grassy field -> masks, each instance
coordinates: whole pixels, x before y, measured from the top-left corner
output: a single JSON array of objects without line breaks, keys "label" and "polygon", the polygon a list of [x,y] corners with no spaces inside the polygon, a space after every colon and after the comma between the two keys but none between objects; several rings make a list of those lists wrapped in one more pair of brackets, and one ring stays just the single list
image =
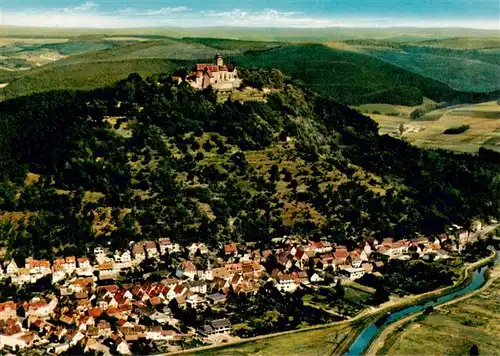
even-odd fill
[{"label": "grassy field", "polygon": [[[369,114],[379,125],[381,133],[399,136],[399,128],[400,124],[410,124],[425,127],[425,129],[419,132],[412,132],[404,133],[403,137],[410,142],[420,147],[435,148],[440,148],[464,152],[476,152],[482,146],[489,149],[500,150],[500,106],[495,102],[480,103],[482,104],[458,107],[453,109],[442,109],[431,112],[423,118],[417,121],[412,121],[406,117],[396,117],[387,115]],[[461,134],[453,135],[446,135],[442,133],[447,129],[453,127],[461,126],[462,125],[470,125],[470,129]]]},{"label": "grassy field", "polygon": [[217,349],[195,353],[198,355],[219,355],[223,356],[248,355],[268,355],[272,356],[277,355],[295,355],[299,356],[316,355],[329,355],[334,354],[336,348],[352,329],[348,326],[327,327],[322,329],[301,332],[260,340],[222,349]]},{"label": "grassy field", "polygon": [[421,109],[427,107],[425,106],[436,104],[436,102],[430,99],[424,97],[422,104],[417,106],[409,106],[386,104],[365,104],[357,106],[353,106],[353,108],[364,114],[374,114],[372,113],[377,112],[382,115],[395,116],[409,118],[412,111],[416,109]]},{"label": "grassy field", "polygon": [[496,279],[490,287],[474,296],[454,304],[449,305],[439,309],[413,323],[411,322],[401,327],[389,337],[380,353],[386,355],[463,355],[468,354],[472,345],[476,344],[479,349],[479,353],[483,355],[496,355],[500,346],[500,303],[500,280]]},{"label": "grassy field", "polygon": [[452,38],[437,39],[414,42],[415,45],[424,46],[444,48],[455,49],[479,49],[500,48],[500,40],[498,37],[494,38],[462,37],[450,37]]}]

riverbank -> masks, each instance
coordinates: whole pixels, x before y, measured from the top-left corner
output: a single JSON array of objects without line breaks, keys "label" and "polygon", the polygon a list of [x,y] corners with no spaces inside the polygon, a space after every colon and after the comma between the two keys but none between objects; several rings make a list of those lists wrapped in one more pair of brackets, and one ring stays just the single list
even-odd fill
[{"label": "riverbank", "polygon": [[[490,262],[495,258],[495,254],[493,254],[474,263],[464,265],[463,271],[459,279],[453,285],[422,294],[405,297],[402,299],[392,300],[375,307],[368,308],[363,311],[351,319],[331,323],[322,325],[312,326],[300,329],[281,332],[244,339],[221,345],[212,345],[179,351],[171,353],[172,355],[189,354],[215,355],[231,351],[232,353],[241,351],[245,355],[244,348],[249,354],[253,350],[258,350],[262,354],[267,354],[262,350],[269,345],[266,342],[272,340],[273,345],[278,341],[286,338],[287,342],[283,341],[282,344],[293,343],[298,344],[298,340],[306,342],[313,340],[320,342],[319,335],[330,335],[325,338],[342,333],[342,338],[336,340],[336,344],[328,350],[330,354],[345,354],[353,342],[364,328],[388,313],[400,310],[412,305],[450,293],[466,284],[471,276],[469,270],[473,270]],[[310,349],[305,354],[309,353],[319,354]],[[301,354],[294,349],[293,354]],[[332,343],[332,341],[324,341],[324,343]]]},{"label": "riverbank", "polygon": [[[469,346],[465,343],[463,336],[460,340],[465,345],[458,345],[458,341],[448,339],[437,342],[443,349],[439,351],[435,349],[436,345],[424,345],[420,343],[424,340],[429,343],[433,343],[433,338],[439,338],[439,332],[443,335],[465,335],[477,342],[488,338],[489,343],[497,338],[495,330],[500,327],[500,323],[492,319],[500,303],[496,302],[500,293],[500,265],[496,266],[485,274],[486,281],[482,287],[470,293],[436,306],[431,314],[427,315],[423,312],[415,313],[392,324],[383,330],[372,343],[365,355],[384,355],[389,353],[400,354],[404,346],[408,347],[409,354],[415,351],[411,349],[413,339],[420,340],[419,346],[428,349],[433,349],[435,353],[440,354],[450,353],[451,349],[445,350],[446,343],[453,344],[453,348],[457,347],[466,352]],[[488,322],[494,325],[485,325],[481,319],[487,314]],[[481,323],[481,329],[475,329],[476,323]],[[477,333],[482,334],[477,337]]]},{"label": "riverbank", "polygon": [[[359,338],[367,338],[363,341],[371,342],[372,334],[376,332],[375,339],[380,332],[379,328],[375,324],[390,314],[389,318],[395,318],[398,313],[406,310],[413,315],[411,308],[418,308],[418,306],[448,295],[452,294],[468,285],[472,278],[472,272],[478,268],[492,262],[497,255],[494,251],[490,255],[473,263],[465,264],[462,270],[460,278],[451,286],[442,288],[422,294],[405,297],[404,301],[394,303],[388,302],[381,305],[377,314],[373,319],[373,323],[368,327],[357,328],[354,330],[355,336],[349,344],[341,350],[340,354],[359,354],[365,352],[366,347],[360,347],[362,342],[358,345],[354,344]],[[382,325],[382,330],[384,329]]]}]

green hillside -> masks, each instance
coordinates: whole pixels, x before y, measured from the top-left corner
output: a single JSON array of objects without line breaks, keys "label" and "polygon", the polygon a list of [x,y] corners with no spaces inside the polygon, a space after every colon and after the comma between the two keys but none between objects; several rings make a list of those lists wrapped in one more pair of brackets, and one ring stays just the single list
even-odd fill
[{"label": "green hillside", "polygon": [[[26,71],[0,72],[0,83],[10,83],[5,89],[0,89],[0,97],[7,98],[53,89],[90,89],[112,84],[133,72],[148,75],[172,69],[175,65],[190,67],[197,61],[211,61],[215,54],[220,53],[239,66],[250,68],[278,68],[295,80],[346,104],[357,105],[365,103],[386,103],[412,106],[419,105],[424,97],[450,103],[487,101],[493,98],[489,95],[453,91],[448,85],[426,77],[435,72],[429,69],[420,75],[412,72],[420,71],[408,65],[410,71],[386,62],[390,59],[377,58],[377,53],[367,54],[331,48],[320,44],[286,44],[274,42],[240,41],[209,38],[186,38],[181,40],[169,38],[140,42],[108,40],[91,37],[90,41],[95,45],[113,43],[112,47],[99,51],[75,54],[47,65]],[[476,79],[478,89],[494,89],[495,83],[489,80],[489,86],[481,86],[485,78],[495,78],[496,63],[484,67],[481,76],[463,75],[470,82]],[[64,43],[44,45],[50,47],[81,52],[95,47],[81,45],[82,38]],[[449,69],[440,71],[436,76],[441,80],[457,78],[452,69],[459,71],[460,67],[450,65]],[[383,50],[381,56],[397,55],[397,50],[389,51]],[[495,60],[493,54],[488,58]]]},{"label": "green hillside", "polygon": [[351,245],[368,236],[397,237],[441,233],[452,223],[467,224],[474,218],[500,217],[500,168],[497,154],[482,149],[477,156],[419,149],[403,141],[380,135],[374,121],[326,97],[293,85],[274,70],[269,85],[275,90],[261,101],[221,102],[212,91],[194,91],[187,85],[172,82],[168,73],[145,79],[135,74],[114,86],[89,92],[73,91],[54,91],[0,102],[0,245],[8,248],[8,257],[52,258],[56,255],[70,255],[97,243],[116,248],[127,246],[129,241],[167,236],[183,245],[200,240],[214,247],[225,241],[253,241],[265,248],[274,237],[295,233],[312,238],[327,237],[331,241]]},{"label": "green hillside", "polygon": [[399,104],[411,106],[421,104],[423,95],[436,101],[458,102],[463,101],[475,101],[488,98],[488,96],[470,94],[453,90],[447,85],[392,65],[366,54],[333,49],[317,44],[307,44],[282,47],[265,51],[248,53],[243,57],[236,57],[235,61],[240,65],[251,67],[278,68],[298,80],[342,102],[355,105],[366,103],[382,103]]},{"label": "green hillside", "polygon": [[30,94],[55,90],[72,89],[89,90],[113,84],[125,78],[131,73],[139,73],[140,75],[147,76],[173,70],[190,64],[189,62],[161,59],[134,59],[130,60],[125,60],[88,62],[64,65],[47,66],[19,74],[6,73],[0,76],[0,82],[10,82],[6,88],[0,90],[0,98],[8,99]]}]

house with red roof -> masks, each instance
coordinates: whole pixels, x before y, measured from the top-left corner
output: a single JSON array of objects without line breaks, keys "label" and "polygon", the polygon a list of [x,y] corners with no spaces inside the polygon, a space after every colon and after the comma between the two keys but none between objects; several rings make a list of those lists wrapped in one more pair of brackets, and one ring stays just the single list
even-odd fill
[{"label": "house with red roof", "polygon": [[298,265],[298,267],[303,270],[309,261],[309,257],[306,252],[307,251],[301,250],[297,250],[294,257],[294,260],[297,261]]},{"label": "house with red roof", "polygon": [[225,255],[228,256],[233,255],[237,255],[238,251],[237,246],[235,243],[225,244],[224,247]]},{"label": "house with red roof", "polygon": [[177,267],[176,272],[176,277],[179,278],[183,278],[185,277],[189,279],[194,280],[194,278],[197,272],[197,268],[191,261],[187,261],[182,263]]},{"label": "house with red roof", "polygon": [[144,247],[147,254],[148,258],[156,258],[159,256],[159,252],[157,248],[156,243],[153,241],[147,241],[144,243]]}]

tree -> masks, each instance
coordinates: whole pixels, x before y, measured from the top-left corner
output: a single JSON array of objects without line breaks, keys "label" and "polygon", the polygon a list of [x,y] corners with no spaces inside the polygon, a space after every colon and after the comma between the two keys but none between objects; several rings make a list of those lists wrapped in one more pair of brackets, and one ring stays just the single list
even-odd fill
[{"label": "tree", "polygon": [[479,350],[477,345],[475,343],[470,349],[470,353],[469,351],[470,356],[479,356]]}]

